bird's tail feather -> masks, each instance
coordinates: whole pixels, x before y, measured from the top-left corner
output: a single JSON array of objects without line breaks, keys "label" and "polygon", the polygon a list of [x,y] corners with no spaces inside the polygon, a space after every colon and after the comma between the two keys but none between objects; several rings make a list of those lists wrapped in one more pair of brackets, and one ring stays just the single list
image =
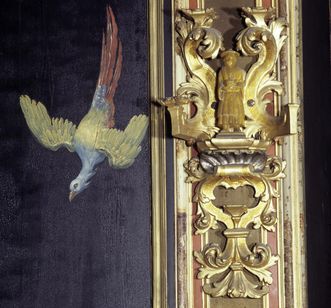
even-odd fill
[{"label": "bird's tail feather", "polygon": [[122,46],[120,41],[118,37],[118,29],[113,12],[109,5],[107,8],[107,27],[106,31],[103,36],[102,51],[100,66],[100,72],[97,86],[101,86],[106,88],[105,99],[109,106],[109,121],[108,126],[109,128],[113,127],[115,123],[114,118],[115,110],[115,106],[113,100],[114,95],[116,90],[121,73],[122,65]]}]

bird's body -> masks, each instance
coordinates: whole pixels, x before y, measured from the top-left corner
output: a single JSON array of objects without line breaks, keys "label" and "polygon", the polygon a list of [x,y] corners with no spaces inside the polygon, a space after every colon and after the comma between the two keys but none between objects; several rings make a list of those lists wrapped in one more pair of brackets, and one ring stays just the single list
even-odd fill
[{"label": "bird's body", "polygon": [[97,138],[99,133],[101,129],[107,128],[107,119],[108,121],[107,111],[92,105],[94,104],[92,103],[91,107],[87,114],[83,117],[77,128],[76,132],[74,136],[74,140],[75,144],[84,144],[87,148],[91,149],[95,149]]},{"label": "bird's body", "polygon": [[121,70],[122,62],[122,47],[117,35],[117,27],[112,10],[108,6],[107,11],[107,30],[104,36],[99,79],[90,109],[80,122],[77,128],[72,122],[58,118],[50,118],[44,105],[36,102],[27,96],[20,96],[21,107],[29,127],[36,138],[45,147],[54,151],[63,146],[72,152],[76,152],[82,163],[82,168],[78,175],[70,184],[70,201],[76,195],[86,189],[96,171],[96,166],[108,158],[109,165],[115,168],[127,168],[133,163],[140,150],[140,144],[147,130],[148,118],[144,115],[134,116],[130,121],[126,129],[122,131],[113,128],[114,124],[115,105],[113,100]]},{"label": "bird's body", "polygon": [[[97,138],[102,129],[106,129],[108,120],[108,107],[106,102],[99,102],[100,98],[96,104],[94,98],[94,102],[92,102],[91,107],[87,114],[83,118],[79,124],[75,133],[73,141],[75,151],[81,160],[82,164],[82,168],[77,178],[82,179],[86,179],[88,182],[95,173],[95,167],[106,159],[106,155],[101,152],[96,150]],[[95,91],[100,93],[101,86]],[[96,94],[95,97],[99,97]]]}]

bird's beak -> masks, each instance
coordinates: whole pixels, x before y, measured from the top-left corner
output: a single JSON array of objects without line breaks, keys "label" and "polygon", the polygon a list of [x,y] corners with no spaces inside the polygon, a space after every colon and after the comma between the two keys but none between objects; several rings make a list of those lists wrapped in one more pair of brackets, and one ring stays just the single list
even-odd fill
[{"label": "bird's beak", "polygon": [[77,194],[76,192],[72,191],[69,193],[69,200],[70,202],[74,199]]}]

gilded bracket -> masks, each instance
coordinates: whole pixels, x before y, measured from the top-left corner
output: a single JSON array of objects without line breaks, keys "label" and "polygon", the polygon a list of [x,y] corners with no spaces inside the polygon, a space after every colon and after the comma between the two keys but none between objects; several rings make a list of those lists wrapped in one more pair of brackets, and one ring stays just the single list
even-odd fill
[{"label": "gilded bracket", "polygon": [[[268,293],[272,280],[270,269],[277,261],[278,256],[272,254],[271,247],[266,243],[256,241],[255,245],[248,244],[248,239],[253,229],[263,229],[273,232],[278,219],[272,201],[279,196],[274,184],[285,176],[284,171],[286,163],[277,157],[269,157],[266,152],[273,142],[275,137],[295,133],[298,105],[292,102],[280,107],[277,115],[268,112],[268,104],[273,104],[272,95],[282,96],[282,83],[276,79],[275,66],[281,49],[286,39],[286,22],[281,18],[276,18],[274,9],[254,8],[242,8],[242,14],[246,27],[237,36],[237,50],[224,50],[222,33],[211,27],[216,16],[213,9],[191,11],[187,10],[178,12],[176,22],[178,49],[187,71],[187,80],[177,89],[176,96],[164,99],[160,101],[170,112],[172,124],[172,135],[196,146],[199,154],[185,164],[188,182],[198,182],[195,197],[198,207],[198,217],[195,223],[196,233],[203,235],[214,229],[220,229],[220,222],[226,229],[222,231],[226,241],[224,247],[217,243],[208,243],[203,250],[194,252],[195,257],[200,266],[198,277],[204,280],[203,292],[215,297],[222,296],[259,298]],[[256,204],[250,206],[244,202],[237,204],[215,204],[215,188],[220,187],[230,190],[245,186],[253,187]],[[250,57],[255,61],[247,71],[239,67],[238,62],[239,57]],[[220,58],[223,64],[217,73],[209,64],[208,60]]]}]

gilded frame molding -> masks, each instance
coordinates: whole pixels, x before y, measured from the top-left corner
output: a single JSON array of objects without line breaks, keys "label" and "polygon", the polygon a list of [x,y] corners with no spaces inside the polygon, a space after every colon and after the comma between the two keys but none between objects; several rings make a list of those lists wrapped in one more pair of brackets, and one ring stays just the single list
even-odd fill
[{"label": "gilded frame molding", "polygon": [[156,103],[159,97],[164,97],[164,37],[163,0],[148,0],[149,38],[149,78],[151,109],[151,121],[150,125],[151,143],[151,151],[152,199],[152,247],[153,267],[152,280],[153,284],[152,289],[152,302],[154,308],[168,308],[167,299],[167,223],[166,217],[167,215],[166,208],[166,155],[165,132],[165,110]]}]

